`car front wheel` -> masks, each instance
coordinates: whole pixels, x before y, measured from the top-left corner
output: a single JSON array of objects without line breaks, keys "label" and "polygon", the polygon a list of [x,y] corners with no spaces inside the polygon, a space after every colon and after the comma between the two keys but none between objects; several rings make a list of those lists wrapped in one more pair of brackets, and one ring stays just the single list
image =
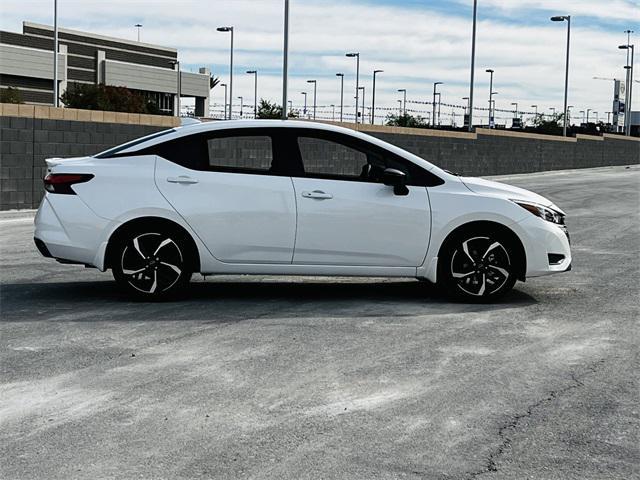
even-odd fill
[{"label": "car front wheel", "polygon": [[445,247],[440,265],[439,273],[441,284],[449,294],[459,298],[474,301],[488,301],[497,298],[512,289],[516,280],[516,252],[510,245],[508,239],[499,234],[469,233],[458,236]]},{"label": "car front wheel", "polygon": [[116,281],[125,291],[138,298],[150,300],[160,300],[172,298],[184,288],[191,278],[192,272],[192,263],[188,257],[188,251],[185,241],[178,232],[147,231],[138,229],[130,231],[117,240],[114,246],[112,266],[113,274]]}]

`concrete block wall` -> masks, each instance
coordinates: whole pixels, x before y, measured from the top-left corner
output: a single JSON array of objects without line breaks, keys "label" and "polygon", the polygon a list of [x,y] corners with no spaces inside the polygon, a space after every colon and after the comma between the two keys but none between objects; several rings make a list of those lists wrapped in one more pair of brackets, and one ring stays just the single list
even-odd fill
[{"label": "concrete block wall", "polygon": [[33,208],[37,207],[44,193],[42,179],[46,172],[45,158],[58,157],[73,157],[91,155],[128,141],[175,125],[178,121],[172,117],[126,114],[116,114],[112,112],[96,112],[68,109],[57,109],[45,106],[9,105],[1,105],[2,111],[0,117],[0,210]]},{"label": "concrete block wall", "polygon": [[[0,104],[0,209],[20,209],[37,207],[43,194],[42,179],[46,169],[44,159],[50,157],[69,157],[90,155],[138,137],[178,125],[178,119],[173,117],[90,111],[37,106]],[[640,164],[640,139],[608,135],[597,137],[579,135],[576,139],[481,129],[474,133],[466,133],[365,125],[343,124],[380,138],[414,153],[443,168],[464,175],[480,176],[617,165]]]}]

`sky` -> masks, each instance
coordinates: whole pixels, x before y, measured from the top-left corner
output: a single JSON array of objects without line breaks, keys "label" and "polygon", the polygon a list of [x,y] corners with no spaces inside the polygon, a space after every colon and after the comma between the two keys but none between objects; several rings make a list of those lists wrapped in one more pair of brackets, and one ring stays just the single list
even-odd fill
[{"label": "sky", "polygon": [[[345,73],[345,119],[354,112],[355,60],[344,55],[352,50],[361,53],[360,79],[365,88],[365,105],[370,106],[372,70],[381,69],[376,82],[376,107],[380,107],[378,124],[388,111],[397,112],[400,89],[407,89],[407,109],[427,117],[432,106],[413,102],[431,102],[434,82],[444,82],[437,87],[441,94],[441,123],[451,123],[451,113],[455,111],[459,123],[462,111],[443,104],[465,105],[469,90],[472,19],[472,0],[290,0],[289,100],[301,107],[305,90],[311,105],[314,87],[306,80],[317,79],[318,117],[332,118],[332,103],[339,112],[340,84],[335,72]],[[516,101],[519,111],[533,112],[535,103],[541,112],[561,111],[563,102],[567,22],[550,22],[551,15],[572,15],[569,97],[574,119],[589,107],[602,120],[612,108],[613,80],[593,80],[593,76],[624,79],[626,55],[618,46],[626,43],[625,29],[635,30],[630,43],[640,44],[640,0],[478,0],[478,15],[475,84],[475,106],[488,106],[489,76],[485,69],[493,68],[496,109],[512,110]],[[244,72],[258,69],[258,97],[281,102],[283,0],[58,0],[59,26],[136,40],[135,23],[142,23],[141,41],[178,48],[182,68],[194,71],[205,65],[225,83],[229,77],[229,35],[215,31],[217,26],[235,26],[234,97],[242,95],[248,110],[253,102],[253,76]],[[1,0],[0,5],[0,29],[20,32],[23,20],[52,24],[52,0]],[[213,112],[221,108],[224,90],[217,86],[212,93]],[[640,83],[635,84],[636,110],[640,108]],[[497,113],[506,121],[512,113]]]}]

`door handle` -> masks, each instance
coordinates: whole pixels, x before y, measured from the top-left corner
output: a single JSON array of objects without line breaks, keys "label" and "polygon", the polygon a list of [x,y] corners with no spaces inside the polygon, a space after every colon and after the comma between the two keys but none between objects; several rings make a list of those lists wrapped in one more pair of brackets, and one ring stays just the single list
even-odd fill
[{"label": "door handle", "polygon": [[171,183],[188,184],[194,184],[198,183],[198,180],[187,176],[180,176],[176,177],[169,177],[167,178],[167,182]]},{"label": "door handle", "polygon": [[305,191],[302,192],[302,197],[306,198],[319,199],[331,199],[334,197],[330,194],[319,190],[315,190],[311,192]]}]

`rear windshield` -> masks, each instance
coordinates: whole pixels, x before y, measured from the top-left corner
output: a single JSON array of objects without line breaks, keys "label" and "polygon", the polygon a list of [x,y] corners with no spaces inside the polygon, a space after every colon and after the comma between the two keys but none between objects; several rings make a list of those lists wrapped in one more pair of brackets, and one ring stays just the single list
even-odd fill
[{"label": "rear windshield", "polygon": [[172,133],[176,131],[175,129],[168,129],[145,136],[131,141],[115,147],[109,149],[93,156],[95,158],[109,158],[114,155],[124,150],[137,145],[153,139],[159,137]]}]

